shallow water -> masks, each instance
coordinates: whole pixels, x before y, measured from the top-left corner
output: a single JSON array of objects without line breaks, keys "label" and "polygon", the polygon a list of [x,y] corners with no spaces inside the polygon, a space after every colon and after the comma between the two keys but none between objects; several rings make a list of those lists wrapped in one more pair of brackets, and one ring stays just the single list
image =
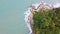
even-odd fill
[{"label": "shallow water", "polygon": [[[0,34],[28,34],[29,33],[29,31],[24,20],[24,14],[23,13],[26,11],[30,4],[35,3],[42,1],[42,0],[0,0]],[[51,1],[48,1],[48,0],[46,1],[46,0],[43,0],[44,1],[48,3],[51,3],[52,4],[53,3],[54,4],[55,2],[60,2],[60,1],[55,1],[55,0],[53,0],[53,1],[52,0]],[[51,2],[52,1],[52,2]],[[55,1],[55,2],[54,1]]]}]

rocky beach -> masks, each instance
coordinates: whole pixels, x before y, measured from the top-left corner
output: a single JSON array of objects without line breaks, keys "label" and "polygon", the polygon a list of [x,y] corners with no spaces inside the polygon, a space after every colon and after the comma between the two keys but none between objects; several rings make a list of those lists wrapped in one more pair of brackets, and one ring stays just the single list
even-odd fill
[{"label": "rocky beach", "polygon": [[25,20],[30,31],[29,34],[36,34],[34,32],[33,23],[34,25],[33,19],[33,15],[34,11],[38,11],[42,9],[45,9],[43,10],[48,11],[50,9],[56,8],[60,7],[60,4],[53,5],[46,3],[42,2],[38,4],[32,4],[24,14],[25,14]]}]

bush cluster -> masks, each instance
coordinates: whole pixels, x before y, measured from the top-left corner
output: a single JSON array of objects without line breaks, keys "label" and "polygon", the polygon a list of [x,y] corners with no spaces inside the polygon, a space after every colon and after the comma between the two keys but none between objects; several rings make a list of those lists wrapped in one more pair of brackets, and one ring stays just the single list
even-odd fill
[{"label": "bush cluster", "polygon": [[36,34],[60,34],[60,7],[58,8],[49,9],[48,11],[47,11],[43,9],[41,9],[38,11],[34,11],[33,16],[33,24],[34,22],[33,26],[34,32]]}]

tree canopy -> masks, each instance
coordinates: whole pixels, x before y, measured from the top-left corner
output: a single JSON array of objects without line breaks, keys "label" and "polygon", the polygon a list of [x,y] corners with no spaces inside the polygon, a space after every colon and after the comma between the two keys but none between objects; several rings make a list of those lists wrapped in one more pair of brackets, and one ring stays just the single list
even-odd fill
[{"label": "tree canopy", "polygon": [[34,22],[33,26],[34,32],[36,34],[60,34],[60,7],[58,8],[49,9],[48,11],[42,9],[38,11],[34,11],[33,16],[33,24]]}]

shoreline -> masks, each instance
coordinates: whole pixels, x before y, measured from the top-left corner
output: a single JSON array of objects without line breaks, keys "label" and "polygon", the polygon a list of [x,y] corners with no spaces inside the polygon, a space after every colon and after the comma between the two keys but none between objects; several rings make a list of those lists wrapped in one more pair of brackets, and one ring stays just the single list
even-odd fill
[{"label": "shoreline", "polygon": [[[28,11],[25,12],[25,20],[27,23],[27,27],[29,28],[30,32],[29,34],[33,34],[33,30],[32,23],[29,19],[30,19],[28,16],[32,17],[31,16],[31,11],[29,7]],[[57,5],[53,5],[53,8],[57,8],[60,7],[60,3],[55,4]],[[37,3],[37,5],[38,5],[38,4]],[[39,8],[39,7],[38,6],[38,8]]]}]

